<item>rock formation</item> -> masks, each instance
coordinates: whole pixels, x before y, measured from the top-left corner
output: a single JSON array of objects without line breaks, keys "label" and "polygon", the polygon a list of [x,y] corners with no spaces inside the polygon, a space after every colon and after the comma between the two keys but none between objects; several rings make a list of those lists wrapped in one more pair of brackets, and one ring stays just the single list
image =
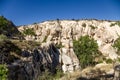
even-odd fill
[{"label": "rock formation", "polygon": [[[33,29],[36,35],[35,36],[31,35],[26,35],[25,38],[27,40],[35,40],[42,43],[43,42],[51,42],[57,45],[61,45],[60,49],[59,49],[61,57],[61,62],[62,60],[63,65],[62,67],[64,72],[70,71],[71,72],[75,70],[76,69],[80,68],[78,59],[77,58],[73,50],[73,42],[74,38],[77,41],[80,36],[89,35],[89,36],[94,38],[97,42],[99,47],[99,51],[103,54],[102,55],[113,60],[118,58],[119,57],[117,53],[116,55],[116,48],[115,50],[112,46],[115,40],[119,37],[120,33],[120,26],[116,24],[116,21],[111,21],[93,20],[56,20],[52,21],[46,21],[41,23],[29,25],[23,26],[21,26],[17,29],[21,32],[22,32],[26,29],[31,28]],[[112,25],[113,24],[115,25]]]},{"label": "rock formation", "polygon": [[39,77],[47,70],[52,73],[55,73],[56,68],[59,63],[59,57],[60,55],[58,50],[52,43],[50,44],[44,44],[43,46],[36,48],[32,51],[31,52],[27,51],[23,50],[25,51],[22,51],[22,58],[19,58],[13,62],[9,64],[8,65],[9,72],[8,75],[8,79],[11,80],[38,80]]}]

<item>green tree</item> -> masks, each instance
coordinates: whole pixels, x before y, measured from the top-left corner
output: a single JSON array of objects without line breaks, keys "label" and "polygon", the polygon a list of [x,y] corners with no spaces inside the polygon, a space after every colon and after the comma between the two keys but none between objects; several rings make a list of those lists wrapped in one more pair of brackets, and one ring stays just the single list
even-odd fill
[{"label": "green tree", "polygon": [[90,65],[94,65],[94,58],[97,56],[98,52],[98,46],[96,41],[92,38],[91,39],[88,35],[86,36],[81,36],[78,40],[74,40],[73,43],[73,48],[75,52],[75,53],[77,56],[80,62],[82,68],[86,68],[85,67]]},{"label": "green tree", "polygon": [[6,65],[2,64],[0,64],[0,80],[7,80],[8,69],[7,69]]},{"label": "green tree", "polygon": [[5,16],[0,16],[0,27],[1,25],[0,29],[1,29],[3,28],[3,30],[8,23],[7,19],[5,18],[3,17]]}]

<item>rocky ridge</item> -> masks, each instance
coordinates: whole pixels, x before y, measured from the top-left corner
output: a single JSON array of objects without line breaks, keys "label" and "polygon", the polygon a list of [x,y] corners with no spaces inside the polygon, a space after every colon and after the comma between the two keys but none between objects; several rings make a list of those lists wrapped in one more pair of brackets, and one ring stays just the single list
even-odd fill
[{"label": "rocky ridge", "polygon": [[14,54],[12,55],[18,57],[18,59],[17,59],[13,62],[12,62],[9,64],[8,65],[9,72],[8,75],[8,79],[11,80],[42,80],[41,78],[43,74],[44,76],[44,72],[48,71],[54,74],[56,70],[56,68],[59,64],[59,56],[60,56],[59,52],[56,47],[52,44],[46,44],[40,47],[34,48],[32,51],[22,50],[22,54],[20,55],[23,57],[19,57]]},{"label": "rocky ridge", "polygon": [[33,30],[35,33],[35,35],[25,35],[24,39],[25,38],[27,40],[35,40],[42,43],[48,42],[47,43],[51,42],[57,45],[61,45],[60,46],[59,50],[61,58],[60,56],[60,58],[62,62],[60,63],[63,63],[62,68],[64,72],[68,72],[67,71],[71,72],[75,70],[80,68],[79,61],[73,50],[73,40],[79,40],[77,39],[81,37],[79,36],[83,36],[88,35],[96,40],[98,44],[99,48],[99,50],[102,54],[104,56],[113,60],[119,58],[119,56],[116,52],[116,49],[111,46],[113,45],[115,40],[119,37],[120,33],[120,27],[117,23],[117,21],[111,21],[93,20],[55,20],[53,21],[46,21],[41,23],[29,25],[23,26],[18,27],[18,30],[23,33],[24,30],[29,28]]}]

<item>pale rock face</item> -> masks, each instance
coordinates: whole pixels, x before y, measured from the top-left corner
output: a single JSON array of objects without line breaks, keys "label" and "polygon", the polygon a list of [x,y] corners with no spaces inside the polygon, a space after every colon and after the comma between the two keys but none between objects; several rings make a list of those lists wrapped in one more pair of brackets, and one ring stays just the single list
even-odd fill
[{"label": "pale rock face", "polygon": [[108,74],[113,74],[114,73],[113,64],[99,63],[101,64],[97,64],[94,68],[94,69],[98,69],[107,73]]},{"label": "pale rock face", "polygon": [[[62,43],[62,47],[63,46],[60,50],[60,54],[62,59],[63,66],[63,70],[64,72],[69,71],[71,71],[79,68],[79,61],[73,50],[73,39],[77,40],[81,37],[80,36],[88,35],[93,38],[97,41],[99,47],[99,51],[104,55],[109,58],[114,59],[115,59],[119,56],[116,54],[116,50],[112,47],[112,45],[116,39],[120,36],[120,27],[117,25],[110,27],[111,23],[116,23],[113,21],[108,21],[90,20],[77,20],[79,21],[71,20],[57,20],[55,21],[47,21],[37,24],[30,25],[18,27],[20,28],[18,28],[21,33],[24,29],[24,27],[29,28],[33,28],[37,36],[36,35],[34,39],[31,35],[30,41],[32,39],[40,42],[44,42],[42,41],[47,37],[46,42],[53,42],[54,44],[58,44]],[[24,37],[28,40],[30,40],[26,37],[28,36]],[[83,24],[86,24],[86,26],[83,26]],[[67,59],[69,60],[66,60]]]},{"label": "pale rock face", "polygon": [[68,65],[72,64],[72,61],[70,57],[66,55],[63,54],[62,56],[62,60],[64,60],[63,63],[63,64]]},{"label": "pale rock face", "polygon": [[35,40],[35,36],[34,36],[29,35],[24,38],[27,40]]},{"label": "pale rock face", "polygon": [[[81,75],[83,77],[85,77],[89,79],[90,78],[99,77],[97,76],[104,75],[110,75],[108,74],[113,75],[114,73],[113,65],[111,64],[101,63],[99,64],[98,64],[94,67],[88,67],[82,70]],[[108,78],[108,80],[109,80],[109,79]]]},{"label": "pale rock face", "polygon": [[101,50],[103,54],[104,53],[103,55],[114,60],[115,59],[119,56],[115,53],[117,51],[110,45],[112,44],[107,44],[99,48],[100,52]]}]

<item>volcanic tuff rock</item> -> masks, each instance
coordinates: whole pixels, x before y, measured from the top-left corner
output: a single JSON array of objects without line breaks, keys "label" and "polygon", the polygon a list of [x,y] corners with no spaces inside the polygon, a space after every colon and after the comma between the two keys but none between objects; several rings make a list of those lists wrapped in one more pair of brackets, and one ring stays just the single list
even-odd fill
[{"label": "volcanic tuff rock", "polygon": [[52,43],[48,44],[44,44],[43,46],[36,48],[33,49],[33,51],[22,50],[22,56],[23,57],[19,58],[13,62],[12,62],[9,64],[8,65],[9,72],[8,75],[8,79],[11,80],[39,80],[38,78],[40,77],[40,80],[43,80],[41,78],[41,77],[46,70],[47,72],[47,70],[52,73],[55,73],[56,68],[59,64],[59,57],[60,55],[58,49],[56,48],[55,47]]},{"label": "volcanic tuff rock", "polygon": [[[18,27],[18,29],[21,33],[22,32],[26,29],[31,28],[33,29],[36,35],[35,36],[31,35],[26,35],[25,38],[27,40],[34,40],[38,41],[42,43],[43,42],[51,42],[57,45],[61,45],[60,49],[59,49],[61,56],[60,61],[62,61],[63,65],[63,70],[64,72],[68,71],[72,71],[79,68],[79,62],[73,50],[73,42],[74,38],[77,41],[80,36],[89,35],[89,36],[94,38],[97,42],[99,47],[99,51],[106,57],[108,58],[115,59],[118,57],[120,57],[116,54],[116,50],[112,47],[112,45],[117,38],[119,37],[120,33],[120,26],[116,24],[115,23],[117,22],[113,21],[91,20],[56,20],[52,21],[46,21],[41,23],[29,25],[23,26]],[[110,24],[115,24],[115,25],[110,26],[112,25]]]}]

